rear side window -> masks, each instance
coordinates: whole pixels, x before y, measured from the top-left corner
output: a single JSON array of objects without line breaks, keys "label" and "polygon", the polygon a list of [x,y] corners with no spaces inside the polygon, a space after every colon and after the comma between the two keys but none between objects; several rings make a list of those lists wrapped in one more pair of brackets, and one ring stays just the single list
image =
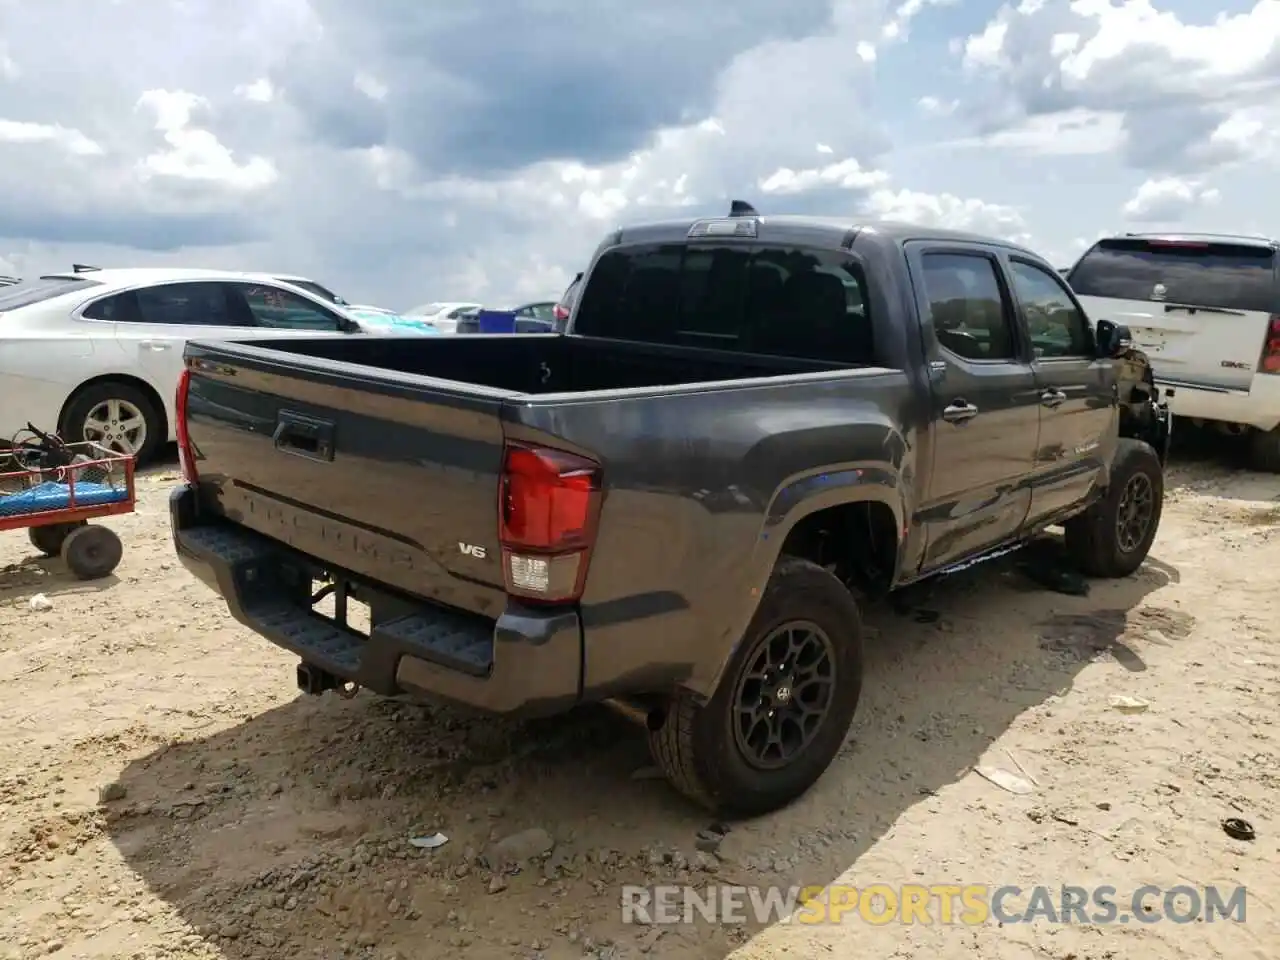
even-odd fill
[{"label": "rear side window", "polygon": [[30,280],[22,280],[0,287],[0,313],[34,305],[74,291],[85,290],[101,285],[99,281],[90,280],[78,277],[42,277]]},{"label": "rear side window", "polygon": [[166,326],[237,326],[229,311],[223,285],[211,282],[193,282],[168,284],[125,292],[97,301],[86,308],[83,314],[84,318],[121,323],[139,323]]},{"label": "rear side window", "polygon": [[799,248],[669,244],[631,247],[605,252],[585,281],[574,323],[577,334],[647,342],[678,344],[852,364],[875,363],[864,275],[854,261],[842,253]]},{"label": "rear side window", "polygon": [[1225,243],[1164,242],[1137,238],[1119,238],[1101,241],[1085,254],[1069,275],[1069,282],[1076,295],[1162,302],[1240,311],[1278,312],[1280,305],[1276,287],[1274,251],[1267,247]]}]

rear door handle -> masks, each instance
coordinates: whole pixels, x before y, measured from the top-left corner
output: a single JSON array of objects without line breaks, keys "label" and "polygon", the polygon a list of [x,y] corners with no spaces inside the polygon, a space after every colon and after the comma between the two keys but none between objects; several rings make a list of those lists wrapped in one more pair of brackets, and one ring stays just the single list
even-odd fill
[{"label": "rear door handle", "polygon": [[1055,389],[1050,389],[1043,392],[1041,396],[1041,404],[1046,407],[1051,408],[1055,408],[1063,403],[1067,398],[1066,394]]},{"label": "rear door handle", "polygon": [[145,340],[141,340],[138,345],[144,349],[155,351],[165,351],[170,349],[171,345],[167,341]]},{"label": "rear door handle", "polygon": [[942,417],[946,422],[959,423],[966,422],[976,416],[979,411],[977,407],[962,399],[957,399],[943,409]]}]

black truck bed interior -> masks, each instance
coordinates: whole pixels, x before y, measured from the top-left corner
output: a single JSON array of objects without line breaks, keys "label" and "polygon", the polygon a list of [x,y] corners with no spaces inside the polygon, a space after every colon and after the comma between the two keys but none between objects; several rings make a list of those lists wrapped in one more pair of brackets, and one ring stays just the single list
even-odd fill
[{"label": "black truck bed interior", "polygon": [[639,343],[564,335],[491,335],[389,338],[359,336],[266,342],[242,341],[246,344],[280,351],[534,394],[586,391],[681,384],[844,369],[849,365],[812,360],[762,356],[683,346]]}]

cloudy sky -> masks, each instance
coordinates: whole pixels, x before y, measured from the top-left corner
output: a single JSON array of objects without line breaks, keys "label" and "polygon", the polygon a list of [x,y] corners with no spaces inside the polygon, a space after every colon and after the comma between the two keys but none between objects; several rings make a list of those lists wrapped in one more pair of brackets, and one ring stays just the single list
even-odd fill
[{"label": "cloudy sky", "polygon": [[1017,6],[986,0],[642,0],[481,0],[457,4],[405,0],[0,0],[0,272],[35,273],[83,262],[111,265],[175,264],[287,271],[309,275],[352,299],[402,309],[426,300],[479,298],[494,303],[555,297],[607,230],[621,222],[724,210],[730,197],[746,197],[764,212],[809,212],[930,222],[1017,237],[1064,265],[1100,231],[1160,227],[1256,232],[1279,231],[1280,1],[1022,0]]}]

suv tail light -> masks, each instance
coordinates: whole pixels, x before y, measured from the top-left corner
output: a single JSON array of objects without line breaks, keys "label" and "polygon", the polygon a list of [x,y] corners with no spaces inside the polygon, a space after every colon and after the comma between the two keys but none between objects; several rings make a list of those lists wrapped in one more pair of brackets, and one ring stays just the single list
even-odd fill
[{"label": "suv tail light", "polygon": [[175,410],[175,424],[181,474],[186,483],[194,484],[198,482],[198,474],[195,464],[194,452],[191,442],[188,426],[188,400],[191,372],[189,368],[184,368],[180,376],[176,393]]},{"label": "suv tail light", "polygon": [[1258,370],[1263,373],[1274,374],[1280,374],[1280,315],[1272,315],[1270,318]]},{"label": "suv tail light", "polygon": [[506,590],[509,594],[530,600],[557,603],[576,601],[581,597],[597,529],[602,497],[600,464],[586,458],[546,448],[510,444],[506,447],[500,484],[499,527]]}]

